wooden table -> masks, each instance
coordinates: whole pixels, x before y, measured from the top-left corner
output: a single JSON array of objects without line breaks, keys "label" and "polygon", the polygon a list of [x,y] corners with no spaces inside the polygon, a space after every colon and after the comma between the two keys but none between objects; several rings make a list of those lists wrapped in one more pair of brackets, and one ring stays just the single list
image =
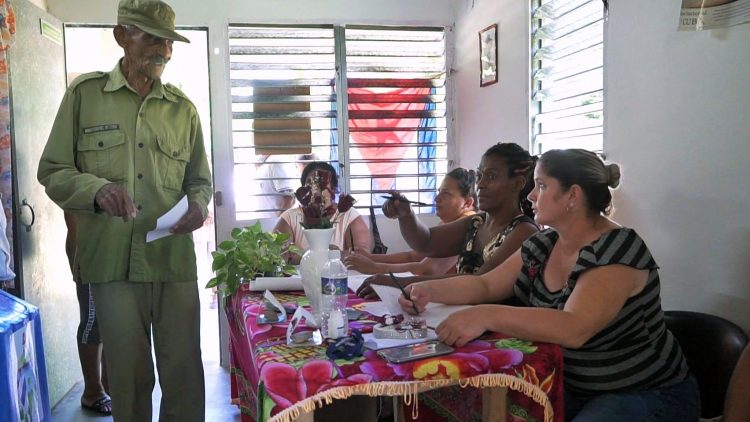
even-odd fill
[{"label": "wooden table", "polygon": [[[286,323],[270,325],[256,325],[255,318],[262,310],[260,293],[242,289],[229,299],[226,308],[230,329],[232,400],[240,406],[243,421],[283,422],[295,420],[310,421],[315,409],[354,396],[391,396],[402,399],[413,406],[419,392],[454,385],[481,388],[482,406],[481,413],[485,421],[515,420],[519,415],[530,415],[540,421],[563,421],[562,356],[560,346],[517,339],[498,333],[490,333],[456,350],[452,354],[400,364],[389,364],[368,350],[360,357],[349,360],[327,360],[324,347],[291,347],[286,345]],[[300,305],[308,305],[302,292],[274,292],[280,302],[295,302]],[[372,320],[350,321],[350,327],[366,332],[375,324]],[[357,307],[364,301],[350,293],[349,306]],[[414,408],[406,405],[406,419]],[[426,409],[420,402],[417,409]]]}]

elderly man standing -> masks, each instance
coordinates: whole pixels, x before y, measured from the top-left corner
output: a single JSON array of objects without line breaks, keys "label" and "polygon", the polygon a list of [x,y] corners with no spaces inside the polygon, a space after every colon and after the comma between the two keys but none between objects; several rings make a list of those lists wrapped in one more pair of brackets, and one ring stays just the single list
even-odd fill
[{"label": "elderly man standing", "polygon": [[[159,80],[171,56],[173,41],[189,41],[174,31],[174,13],[170,6],[158,0],[121,0],[114,36],[125,55],[110,72],[96,72],[82,75],[71,84],[64,97],[39,165],[38,177],[50,198],[65,210],[76,214],[78,244],[75,264],[83,282],[91,283],[102,340],[108,352],[107,365],[115,421],[151,421],[152,410],[151,397],[155,379],[151,354],[152,335],[162,393],[160,420],[201,421],[205,419],[205,391],[200,346],[199,305],[195,257],[191,233],[203,224],[211,194],[211,178],[198,114],[195,107],[180,90]],[[170,229],[173,235],[148,243],[145,234],[154,228],[157,219],[185,196],[188,201],[187,213]]]}]

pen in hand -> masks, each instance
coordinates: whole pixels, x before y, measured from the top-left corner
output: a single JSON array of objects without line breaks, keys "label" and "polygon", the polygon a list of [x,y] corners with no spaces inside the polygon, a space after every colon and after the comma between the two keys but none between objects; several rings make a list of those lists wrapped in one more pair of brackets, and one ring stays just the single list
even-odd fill
[{"label": "pen in hand", "polygon": [[391,195],[381,195],[381,197],[390,200],[397,200],[406,202],[412,204],[422,206],[430,207],[433,205],[422,202],[409,200],[405,198]]},{"label": "pen in hand", "polygon": [[404,297],[408,300],[412,301],[412,306],[414,310],[417,315],[420,313],[416,305],[412,300],[410,296],[399,282],[392,272],[389,272],[389,274],[390,278],[393,282],[401,291]]}]

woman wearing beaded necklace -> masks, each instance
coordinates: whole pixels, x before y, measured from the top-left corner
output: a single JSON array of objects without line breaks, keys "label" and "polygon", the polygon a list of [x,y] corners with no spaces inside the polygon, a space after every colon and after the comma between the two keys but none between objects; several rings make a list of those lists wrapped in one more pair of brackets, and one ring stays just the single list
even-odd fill
[{"label": "woman wearing beaded necklace", "polygon": [[[415,215],[407,202],[396,199],[386,201],[383,206],[384,214],[390,218],[397,218],[401,232],[408,244],[416,251],[430,257],[443,257],[459,255],[457,268],[459,273],[483,274],[501,263],[518,249],[523,241],[538,230],[526,196],[533,186],[531,179],[535,162],[526,150],[513,143],[498,143],[490,148],[483,154],[477,174],[477,190],[480,213],[470,217],[465,217],[450,223],[428,228]],[[387,275],[376,275],[368,279],[357,292],[359,296],[370,298],[376,297],[371,284],[392,284]],[[399,279],[405,284],[436,277],[408,277]],[[398,198],[404,198],[396,192],[392,193]]]},{"label": "woman wearing beaded necklace", "polygon": [[[408,251],[391,254],[370,254],[365,251],[356,250],[349,254],[344,261],[347,267],[364,274],[373,274],[393,272],[410,272],[416,275],[439,275],[455,273],[457,256],[438,258],[427,257],[415,251]],[[476,176],[474,170],[468,170],[459,167],[452,170],[446,175],[441,184],[435,198],[436,216],[440,218],[441,224],[449,223],[463,217],[474,215],[477,201],[476,187]]]}]

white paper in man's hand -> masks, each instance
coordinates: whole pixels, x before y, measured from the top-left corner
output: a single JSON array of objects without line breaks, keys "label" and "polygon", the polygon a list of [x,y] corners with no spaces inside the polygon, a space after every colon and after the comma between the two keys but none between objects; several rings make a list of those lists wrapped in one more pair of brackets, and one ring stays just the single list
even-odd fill
[{"label": "white paper in man's hand", "polygon": [[187,196],[184,196],[173,208],[157,219],[157,224],[155,229],[147,233],[146,238],[146,242],[150,242],[173,234],[169,230],[185,215],[188,209],[188,203]]}]

